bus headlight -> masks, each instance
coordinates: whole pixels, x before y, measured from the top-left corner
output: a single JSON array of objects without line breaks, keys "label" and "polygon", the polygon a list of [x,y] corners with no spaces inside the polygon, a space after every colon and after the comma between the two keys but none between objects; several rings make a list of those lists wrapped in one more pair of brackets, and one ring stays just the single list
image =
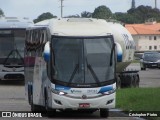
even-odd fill
[{"label": "bus headlight", "polygon": [[61,91],[57,90],[52,88],[51,91],[56,94],[61,95],[66,95],[68,93]]},{"label": "bus headlight", "polygon": [[109,95],[115,92],[116,90],[117,89],[113,89],[106,92],[101,93],[104,95]]}]

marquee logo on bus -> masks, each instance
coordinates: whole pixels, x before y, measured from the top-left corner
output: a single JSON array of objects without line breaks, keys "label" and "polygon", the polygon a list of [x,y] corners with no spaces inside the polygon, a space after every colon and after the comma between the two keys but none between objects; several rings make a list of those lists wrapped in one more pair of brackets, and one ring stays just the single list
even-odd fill
[{"label": "marquee logo on bus", "polygon": [[78,94],[83,92],[79,90],[78,90],[71,90],[71,93],[77,93]]}]

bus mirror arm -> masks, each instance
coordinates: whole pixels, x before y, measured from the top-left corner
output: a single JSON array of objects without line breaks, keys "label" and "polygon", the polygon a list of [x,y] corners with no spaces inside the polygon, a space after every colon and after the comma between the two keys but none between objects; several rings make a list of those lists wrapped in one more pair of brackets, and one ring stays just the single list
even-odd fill
[{"label": "bus mirror arm", "polygon": [[112,62],[113,53],[115,49],[116,44],[114,43],[112,46],[110,57],[110,65],[111,67],[113,63]]},{"label": "bus mirror arm", "polygon": [[50,58],[50,42],[47,42],[44,47],[44,49],[43,56],[45,61],[48,62],[49,62]]}]

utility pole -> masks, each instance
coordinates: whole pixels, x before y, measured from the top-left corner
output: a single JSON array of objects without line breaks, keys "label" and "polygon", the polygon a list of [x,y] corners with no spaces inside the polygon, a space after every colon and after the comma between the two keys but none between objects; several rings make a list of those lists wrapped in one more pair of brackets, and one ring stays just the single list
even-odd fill
[{"label": "utility pole", "polygon": [[135,0],[132,0],[131,7],[133,9],[135,9]]},{"label": "utility pole", "polygon": [[61,7],[60,5],[61,9],[61,19],[63,16],[63,1],[65,0],[60,0],[61,2]]},{"label": "utility pole", "polygon": [[157,8],[157,0],[155,0],[155,8]]}]

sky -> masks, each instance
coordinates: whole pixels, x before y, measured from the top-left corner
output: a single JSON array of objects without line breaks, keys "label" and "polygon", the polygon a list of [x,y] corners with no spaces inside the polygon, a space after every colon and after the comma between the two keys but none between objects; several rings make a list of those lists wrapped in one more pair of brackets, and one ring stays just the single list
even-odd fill
[{"label": "sky", "polygon": [[[37,18],[37,17],[43,13],[49,12],[58,17],[62,16],[61,15],[60,2],[62,0],[0,0],[0,7],[3,11],[5,15],[5,16],[10,17],[22,17],[20,18],[26,17],[32,20]],[[120,12],[127,12],[131,7],[131,1],[133,0],[64,0],[63,3],[63,16],[74,15],[78,14],[80,15],[83,11],[94,12],[95,8],[96,8],[101,5],[104,5],[108,7],[113,12],[111,13]],[[137,7],[141,5],[150,6],[153,8],[155,7],[155,0],[135,0],[136,4],[136,8]],[[160,0],[157,0],[157,8],[160,9]]]}]

